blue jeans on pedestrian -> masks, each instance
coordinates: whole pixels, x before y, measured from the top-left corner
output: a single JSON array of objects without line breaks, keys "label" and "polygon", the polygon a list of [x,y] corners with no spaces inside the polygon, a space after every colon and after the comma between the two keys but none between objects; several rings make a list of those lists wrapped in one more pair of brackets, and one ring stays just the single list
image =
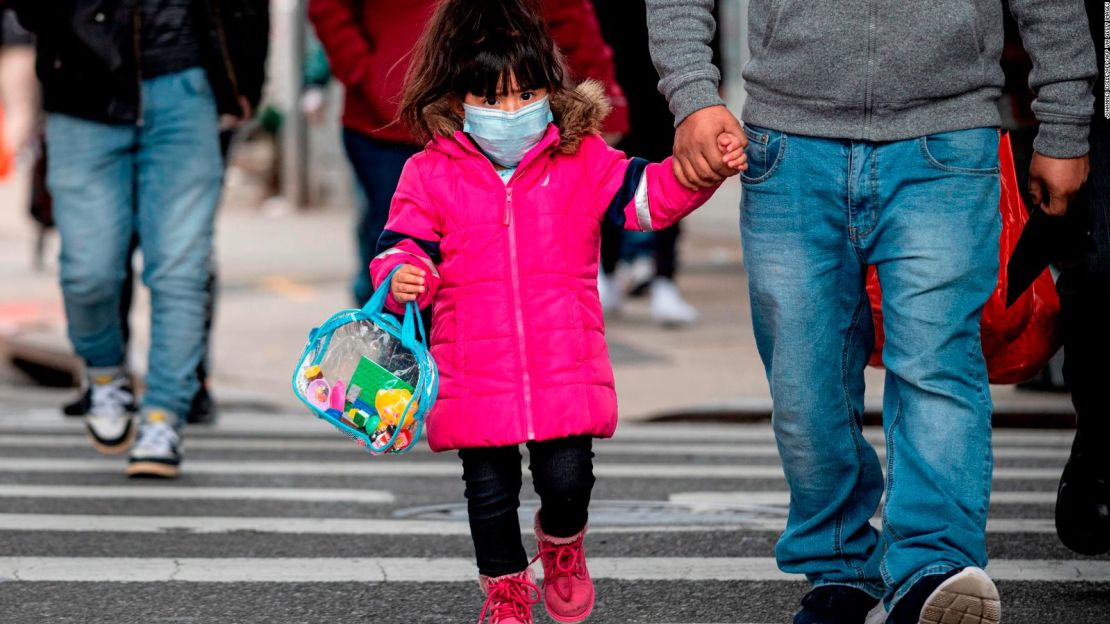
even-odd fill
[{"label": "blue jeans on pedestrian", "polygon": [[360,257],[353,284],[353,292],[356,303],[361,306],[368,300],[374,291],[368,267],[376,254],[377,245],[388,218],[389,210],[404,164],[420,149],[413,145],[383,142],[357,131],[343,128],[343,141],[345,150],[353,168],[362,195],[357,204],[357,221],[356,234]]},{"label": "blue jeans on pedestrian", "polygon": [[54,199],[54,216],[61,239],[60,273],[70,338],[78,355],[92,368],[124,365],[126,355],[120,315],[120,300],[133,233],[138,231],[143,260],[142,280],[151,290],[151,343],[143,407],[156,407],[183,417],[198,387],[197,368],[204,354],[206,304],[215,215],[222,179],[218,116],[212,91],[203,68],[195,68],[142,81],[142,124],[114,125],[51,113],[47,120],[48,184]]},{"label": "blue jeans on pedestrian", "polygon": [[[788,525],[775,550],[782,570],[806,575],[813,585],[846,585],[862,589],[892,606],[921,577],[964,567],[986,565],[985,531],[991,483],[991,402],[980,338],[981,309],[998,282],[1000,226],[997,129],[980,128],[883,143],[807,137],[747,126],[749,168],[743,175],[741,230],[756,340],[773,396],[773,426],[791,495]],[[864,370],[875,340],[864,276],[868,265],[876,266],[883,290],[886,462],[885,504],[881,532],[869,524],[884,494],[883,465],[861,432],[864,403]]]}]

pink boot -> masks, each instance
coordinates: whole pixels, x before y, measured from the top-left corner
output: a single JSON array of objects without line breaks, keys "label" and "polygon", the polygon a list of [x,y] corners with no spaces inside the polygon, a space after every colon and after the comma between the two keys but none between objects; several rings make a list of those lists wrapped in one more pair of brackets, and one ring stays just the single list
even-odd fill
[{"label": "pink boot", "polygon": [[535,573],[529,568],[520,573],[496,577],[480,576],[480,586],[487,596],[477,624],[482,624],[488,616],[490,624],[533,624],[532,606],[539,601],[539,588],[535,585]]},{"label": "pink boot", "polygon": [[541,560],[544,569],[543,592],[546,611],[553,620],[563,623],[576,623],[584,620],[591,614],[595,601],[594,586],[588,572],[583,543],[585,528],[574,536],[563,538],[550,536],[544,533],[537,514],[535,520],[535,530],[538,540],[539,553],[536,558]]}]

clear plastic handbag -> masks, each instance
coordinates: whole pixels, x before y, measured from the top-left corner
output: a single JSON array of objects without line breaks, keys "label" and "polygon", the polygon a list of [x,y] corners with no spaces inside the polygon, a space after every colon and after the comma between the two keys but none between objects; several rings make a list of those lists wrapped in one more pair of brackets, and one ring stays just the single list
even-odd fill
[{"label": "clear plastic handbag", "polygon": [[394,269],[362,309],[348,309],[335,314],[310,332],[308,343],[296,367],[292,382],[294,394],[316,414],[373,454],[404,453],[415,447],[422,432],[426,416],[434,405],[438,389],[438,371],[426,345],[426,335],[420,313],[415,303],[407,303],[402,321],[383,311]]}]

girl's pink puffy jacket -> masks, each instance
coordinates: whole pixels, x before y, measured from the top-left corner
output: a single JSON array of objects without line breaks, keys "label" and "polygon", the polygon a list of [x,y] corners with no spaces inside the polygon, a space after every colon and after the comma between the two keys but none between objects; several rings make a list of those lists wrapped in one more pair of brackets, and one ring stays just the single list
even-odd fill
[{"label": "girl's pink puffy jacket", "polygon": [[[606,145],[596,131],[608,108],[598,84],[586,82],[573,95],[551,96],[555,120],[540,143],[525,156],[507,185],[486,158],[461,131],[461,119],[446,106],[438,107],[437,136],[405,165],[379,248],[386,248],[370,265],[376,286],[400,263],[425,268],[428,287],[417,303],[434,308],[429,347],[441,373],[439,399],[427,419],[428,440],[433,450],[510,445],[577,435],[611,437],[617,423],[617,403],[597,287],[601,219],[610,218],[628,228],[646,231],[670,226],[706,201],[714,190],[691,192],[678,183],[669,160],[659,165],[627,157]],[[394,311],[403,310],[391,296],[387,306]]]}]

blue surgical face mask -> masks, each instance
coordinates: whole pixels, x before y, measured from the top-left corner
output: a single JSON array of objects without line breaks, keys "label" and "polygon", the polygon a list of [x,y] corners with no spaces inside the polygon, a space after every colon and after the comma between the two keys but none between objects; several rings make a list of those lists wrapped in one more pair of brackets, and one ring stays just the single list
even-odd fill
[{"label": "blue surgical face mask", "polygon": [[538,143],[545,134],[547,126],[553,119],[547,96],[512,112],[464,104],[464,122],[463,129],[492,161],[499,165],[510,168],[518,166],[524,155]]}]

